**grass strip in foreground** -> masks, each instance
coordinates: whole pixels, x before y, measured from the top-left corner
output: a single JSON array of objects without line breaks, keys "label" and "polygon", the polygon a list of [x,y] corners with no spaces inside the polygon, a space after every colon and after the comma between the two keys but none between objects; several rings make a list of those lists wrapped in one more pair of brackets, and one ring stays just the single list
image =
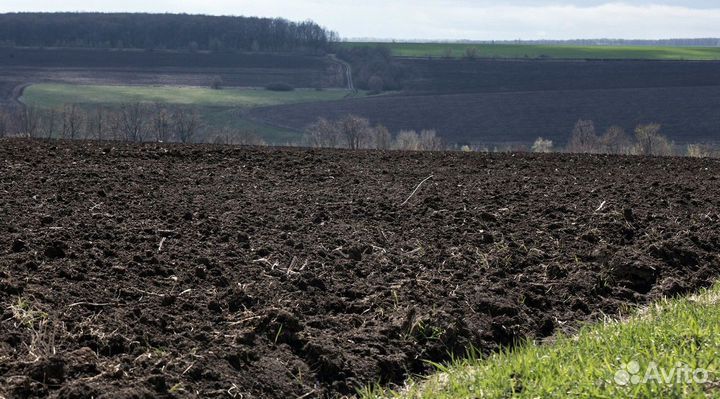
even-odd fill
[{"label": "grass strip in foreground", "polygon": [[537,344],[532,342],[483,358],[471,355],[469,359],[458,360],[447,366],[437,365],[438,373],[424,380],[410,381],[401,391],[389,391],[376,387],[367,388],[360,393],[363,398],[529,398],[572,397],[617,398],[621,397],[656,398],[720,397],[720,376],[718,372],[720,348],[720,283],[713,288],[686,298],[661,301],[622,321],[609,321],[583,327],[575,336],[560,336],[552,344]]}]

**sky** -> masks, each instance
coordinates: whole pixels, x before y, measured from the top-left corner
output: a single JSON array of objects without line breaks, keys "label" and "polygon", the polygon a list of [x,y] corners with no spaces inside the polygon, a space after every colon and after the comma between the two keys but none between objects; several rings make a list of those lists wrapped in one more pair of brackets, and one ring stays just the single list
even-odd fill
[{"label": "sky", "polygon": [[321,25],[338,32],[344,38],[368,38],[410,40],[511,40],[616,38],[627,39],[695,38],[720,36],[720,0],[640,0],[636,1],[580,0],[518,0],[500,1],[478,0],[207,0],[63,0],[0,0],[0,12],[37,11],[163,12],[221,15],[238,15],[287,18],[293,20],[313,20]]}]

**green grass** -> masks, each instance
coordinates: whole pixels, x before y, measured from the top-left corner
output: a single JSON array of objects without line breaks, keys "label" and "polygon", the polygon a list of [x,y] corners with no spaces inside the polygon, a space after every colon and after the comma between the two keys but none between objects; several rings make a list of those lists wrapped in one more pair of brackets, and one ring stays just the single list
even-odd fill
[{"label": "green grass", "polygon": [[454,58],[464,57],[467,48],[477,48],[479,58],[547,58],[574,59],[643,59],[666,60],[720,60],[720,47],[670,47],[648,46],[596,46],[497,44],[438,43],[372,43],[346,42],[341,46],[351,47],[369,45],[389,46],[395,56],[416,57],[443,57],[449,55]]},{"label": "green grass", "polygon": [[32,85],[26,88],[21,99],[24,103],[46,108],[60,107],[67,103],[84,104],[113,104],[139,102],[203,106],[255,107],[307,102],[338,100],[350,95],[349,91],[337,89],[327,90],[301,89],[285,92],[270,91],[262,89],[242,89],[230,88],[219,90],[197,87],[149,86],[74,85],[68,84],[42,83]]},{"label": "green grass", "polygon": [[[720,397],[719,353],[720,349],[720,285],[697,295],[682,299],[662,301],[620,322],[614,321],[583,327],[577,335],[557,337],[555,342],[547,344],[527,343],[488,357],[471,356],[467,359],[456,361],[449,366],[439,366],[438,374],[409,384],[402,392],[384,391],[378,387],[365,389],[361,396],[365,399],[385,397],[400,398],[550,398],[554,397],[611,398],[627,397],[642,398]],[[691,370],[702,369],[707,372],[707,383],[694,382],[692,374],[682,371],[685,365]]]}]

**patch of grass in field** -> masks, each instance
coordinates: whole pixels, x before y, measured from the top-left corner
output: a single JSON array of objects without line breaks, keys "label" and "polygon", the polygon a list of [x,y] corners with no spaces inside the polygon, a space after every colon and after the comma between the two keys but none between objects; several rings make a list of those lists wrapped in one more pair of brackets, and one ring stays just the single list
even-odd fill
[{"label": "patch of grass in field", "polygon": [[455,58],[464,57],[468,48],[477,48],[477,58],[549,58],[568,59],[642,59],[665,60],[720,60],[720,47],[671,47],[649,46],[592,46],[556,45],[488,44],[456,43],[361,43],[345,42],[340,45],[348,47],[372,45],[388,46],[394,55],[408,57],[442,57],[449,56]]},{"label": "patch of grass in field", "polygon": [[220,90],[197,87],[147,86],[76,85],[69,84],[42,83],[32,85],[26,88],[21,99],[24,103],[46,108],[55,108],[70,103],[114,104],[140,102],[203,106],[214,106],[253,107],[308,102],[338,100],[350,95],[350,91],[335,89],[331,89],[319,91],[312,89],[297,89],[292,91],[282,92],[271,91],[262,89],[250,89],[228,88]]},{"label": "patch of grass in field", "polygon": [[368,388],[361,394],[364,399],[385,397],[400,398],[529,398],[572,397],[613,398],[619,397],[652,398],[720,397],[719,353],[720,349],[720,285],[697,295],[682,299],[662,301],[621,322],[614,321],[585,327],[575,336],[559,336],[556,342],[549,344],[526,343],[518,347],[487,357],[472,356],[465,360],[458,360],[448,367],[438,365],[439,372],[425,380],[410,382],[407,388],[400,392],[383,391],[379,388]]},{"label": "patch of grass in field", "polygon": [[77,104],[91,112],[97,104],[112,108],[124,103],[157,103],[173,105],[193,106],[197,109],[201,117],[207,138],[226,128],[253,132],[270,144],[279,145],[298,143],[300,138],[298,133],[292,130],[267,125],[247,119],[243,114],[244,110],[255,107],[308,102],[339,100],[348,97],[366,96],[365,92],[354,93],[347,90],[337,89],[329,89],[320,91],[313,89],[297,89],[292,91],[280,92],[261,89],[250,89],[228,88],[220,90],[196,87],[146,86],[84,85],[41,83],[26,87],[21,102],[43,108],[60,108],[67,104]]}]

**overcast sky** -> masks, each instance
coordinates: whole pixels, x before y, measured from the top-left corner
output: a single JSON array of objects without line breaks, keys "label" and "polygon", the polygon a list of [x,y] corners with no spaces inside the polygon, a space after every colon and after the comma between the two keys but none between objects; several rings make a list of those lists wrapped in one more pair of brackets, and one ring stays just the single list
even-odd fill
[{"label": "overcast sky", "polygon": [[222,15],[239,15],[273,17],[282,17],[294,20],[312,19],[322,25],[338,32],[345,38],[446,39],[494,40],[535,39],[613,38],[640,39],[720,37],[720,0],[648,0],[628,1],[578,0],[521,0],[499,1],[475,0],[204,0],[0,0],[0,12],[29,11],[177,12]]}]

